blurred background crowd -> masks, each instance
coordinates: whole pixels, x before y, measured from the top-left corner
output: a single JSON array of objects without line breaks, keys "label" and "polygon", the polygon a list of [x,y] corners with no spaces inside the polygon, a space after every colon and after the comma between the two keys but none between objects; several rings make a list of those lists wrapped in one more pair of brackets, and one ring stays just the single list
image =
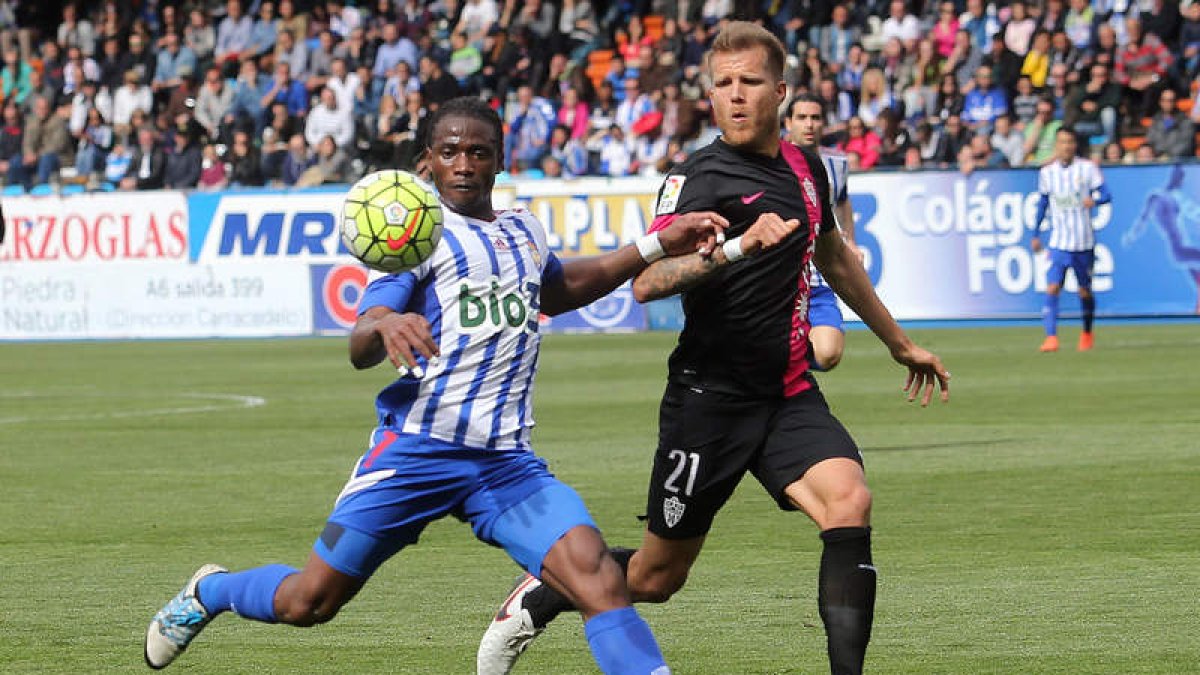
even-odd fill
[{"label": "blurred background crowd", "polygon": [[856,169],[974,168],[1037,165],[1051,157],[1055,132],[1063,124],[1075,130],[1085,151],[1104,162],[1151,162],[1194,157],[1199,106],[1191,107],[1200,83],[1200,1],[1157,0],[868,0],[837,2],[806,0],[332,0],[115,0],[67,2],[0,0],[1,177],[5,193],[254,186],[302,186],[349,182],[378,167],[415,168],[430,113],[443,101],[462,94],[483,96],[507,123],[506,162],[510,174],[526,177],[657,175],[716,137],[704,91],[701,57],[724,21],[755,20],[776,33],[788,48],[787,80],[791,93],[813,92],[826,102],[825,145],[842,149]]}]

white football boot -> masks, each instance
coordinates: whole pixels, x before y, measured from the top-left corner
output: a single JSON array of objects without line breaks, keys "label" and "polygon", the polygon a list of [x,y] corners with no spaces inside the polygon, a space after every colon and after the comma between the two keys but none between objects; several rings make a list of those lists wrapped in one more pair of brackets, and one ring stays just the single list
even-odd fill
[{"label": "white football boot", "polygon": [[197,586],[200,580],[212,574],[228,572],[225,568],[214,564],[206,564],[196,571],[182,590],[155,615],[148,628],[145,641],[144,656],[147,665],[154,669],[163,669],[172,662],[213,618],[197,597]]},{"label": "white football boot", "polygon": [[502,605],[482,637],[477,654],[477,675],[508,675],[521,654],[544,629],[535,628],[529,611],[523,608],[523,599],[531,591],[541,586],[543,582],[526,573],[519,581]]}]

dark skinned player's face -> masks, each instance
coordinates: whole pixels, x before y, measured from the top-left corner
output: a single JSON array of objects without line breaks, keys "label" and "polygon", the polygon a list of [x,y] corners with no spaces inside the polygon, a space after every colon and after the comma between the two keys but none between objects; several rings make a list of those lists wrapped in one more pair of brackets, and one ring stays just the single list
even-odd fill
[{"label": "dark skinned player's face", "polygon": [[500,141],[491,125],[481,120],[461,115],[450,115],[440,120],[433,130],[429,153],[429,161],[434,181],[443,201],[453,210],[468,217],[490,220],[494,217],[491,198],[495,177],[501,165]]}]

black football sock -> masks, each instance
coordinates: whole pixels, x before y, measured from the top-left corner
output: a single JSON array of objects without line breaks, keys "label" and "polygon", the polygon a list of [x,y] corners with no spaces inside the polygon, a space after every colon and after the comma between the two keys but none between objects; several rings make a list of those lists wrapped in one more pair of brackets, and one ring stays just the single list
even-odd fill
[{"label": "black football sock", "polygon": [[1081,298],[1082,318],[1084,332],[1091,333],[1094,320],[1096,303],[1094,296],[1087,298]]},{"label": "black football sock", "polygon": [[[563,612],[575,608],[567,598],[555,590],[548,584],[543,583],[525,595],[522,601],[522,607],[528,611],[534,626],[539,629],[543,628]],[[618,548],[611,548],[609,552],[620,566],[623,574],[627,573],[630,560],[636,549]]]},{"label": "black football sock", "polygon": [[826,628],[828,653],[832,675],[858,675],[862,673],[866,649],[870,638],[876,591],[876,572],[871,560],[870,527],[843,527],[829,529],[821,533],[824,546],[819,575],[819,611]]}]

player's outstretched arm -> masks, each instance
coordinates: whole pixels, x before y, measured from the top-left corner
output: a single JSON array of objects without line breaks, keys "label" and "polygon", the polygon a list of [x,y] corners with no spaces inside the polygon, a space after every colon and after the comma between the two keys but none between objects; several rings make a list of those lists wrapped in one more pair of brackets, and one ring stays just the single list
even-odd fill
[{"label": "player's outstretched arm", "polygon": [[649,235],[637,244],[628,245],[608,254],[562,261],[562,274],[552,278],[544,279],[541,294],[541,311],[549,315],[554,315],[584,306],[607,294],[656,260],[689,257],[699,251],[712,252],[729,223],[717,213],[705,212],[678,218],[664,229]]},{"label": "player's outstretched arm", "polygon": [[423,355],[428,361],[439,354],[438,346],[432,335],[430,324],[424,316],[414,313],[400,314],[385,306],[377,306],[369,309],[359,317],[350,335],[350,359],[355,368],[362,369],[374,366],[388,358],[394,366],[411,370],[417,367],[416,354]]},{"label": "player's outstretched arm", "polygon": [[935,385],[940,388],[942,402],[948,401],[950,375],[937,356],[913,343],[880,300],[856,255],[844,241],[837,230],[831,230],[819,236],[815,257],[817,267],[836,293],[867,325],[887,347],[895,360],[909,369],[904,388],[910,402],[920,397],[922,406],[927,406],[932,399]]},{"label": "player's outstretched arm", "polygon": [[[744,234],[723,244],[693,253],[662,259],[652,264],[635,277],[633,285],[634,296],[640,303],[671,296],[695,286],[723,266],[776,245],[793,233],[801,225],[798,219],[784,220],[774,212],[761,215]],[[681,220],[694,217],[708,217],[716,215],[709,212],[683,214],[671,223],[672,227]]]}]

